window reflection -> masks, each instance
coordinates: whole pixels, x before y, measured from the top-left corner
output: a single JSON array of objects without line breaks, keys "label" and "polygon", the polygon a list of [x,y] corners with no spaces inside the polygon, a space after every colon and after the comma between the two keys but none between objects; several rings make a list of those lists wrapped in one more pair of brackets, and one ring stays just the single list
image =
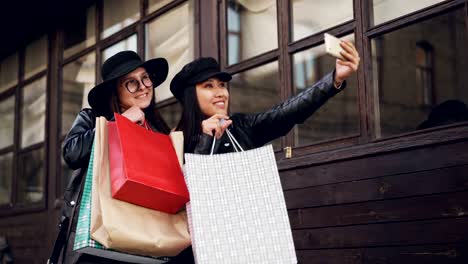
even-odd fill
[{"label": "window reflection", "polygon": [[89,107],[88,103],[87,96],[91,88],[93,88],[95,84],[95,52],[82,57],[66,65],[63,69],[63,77],[62,108],[62,135],[66,134],[71,127],[74,120],[77,115],[82,108]]},{"label": "window reflection", "polygon": [[137,52],[137,37],[136,35],[132,35],[132,36],[113,45],[109,47],[103,51],[103,56],[102,63],[112,56],[121,51],[124,51],[129,50]]},{"label": "window reflection", "polygon": [[293,24],[292,28],[293,34],[292,39],[295,41],[316,33],[348,21],[353,19],[353,0],[316,1],[306,0],[291,0],[292,9],[292,20]]},{"label": "window reflection", "polygon": [[92,6],[81,12],[78,16],[73,18],[72,21],[68,22],[64,30],[64,57],[66,58],[94,44],[96,40],[95,24],[96,20],[95,12],[96,7]]},{"label": "window reflection", "polygon": [[275,0],[255,1],[257,0],[228,0],[228,7],[227,28],[228,32],[228,63],[233,64],[238,62],[277,48],[278,47],[277,30],[277,4]]},{"label": "window reflection", "polygon": [[3,205],[11,203],[11,182],[13,175],[13,153],[10,153],[6,154],[0,155],[0,173],[1,171],[2,175],[0,178],[0,205]]},{"label": "window reflection", "polygon": [[172,97],[172,94],[169,89],[170,82],[176,73],[181,70],[184,65],[194,59],[194,30],[193,26],[194,22],[194,1],[188,1],[153,21],[147,24],[146,29],[147,40],[146,45],[146,59],[150,59],[158,57],[163,57],[167,59],[169,64],[169,72],[166,81],[159,86],[155,91],[155,95],[158,102]]},{"label": "window reflection", "polygon": [[148,3],[148,12],[146,13],[151,13],[163,7],[169,3],[173,1],[174,0],[149,0]]},{"label": "window reflection", "polygon": [[1,122],[0,131],[0,149],[7,147],[12,146],[14,141],[14,124],[15,102],[15,97],[11,96],[4,100],[0,101],[0,124]]},{"label": "window reflection", "polygon": [[46,69],[47,62],[48,56],[48,45],[47,36],[43,36],[43,37],[35,41],[26,47],[25,58],[25,73],[24,78],[26,79]]},{"label": "window reflection", "polygon": [[[343,91],[332,98],[321,107],[309,118],[302,124],[295,127],[295,138],[296,146],[303,146],[327,140],[353,135],[359,132],[359,119],[357,97],[357,75],[353,74],[347,81],[347,88]],[[335,58],[326,54],[324,45],[322,45],[294,54],[293,58],[294,68],[294,83],[296,94],[301,92],[313,85],[327,74],[333,71],[335,67]],[[354,34],[341,38],[354,42]]]},{"label": "window reflection", "polygon": [[409,1],[405,0],[373,0],[373,15],[374,21],[370,21],[375,25],[380,24],[401,16],[417,11],[424,8],[447,0],[413,0]]},{"label": "window reflection", "polygon": [[0,93],[12,87],[18,83],[18,72],[19,68],[18,61],[18,54],[16,53],[5,58],[1,61],[0,62]]},{"label": "window reflection", "polygon": [[104,0],[103,5],[103,27],[102,38],[105,38],[136,22],[140,17],[140,13],[139,9],[140,5],[140,1],[116,0]]},{"label": "window reflection", "polygon": [[[236,112],[245,113],[258,113],[268,110],[281,102],[280,93],[279,94],[280,88],[278,62],[273,62],[268,64],[240,73],[234,75],[232,80],[229,85],[230,97],[230,110],[231,114]],[[278,139],[273,142],[274,149],[280,149],[281,145],[280,139]]]},{"label": "window reflection", "polygon": [[46,78],[45,76],[27,85],[23,88],[21,110],[21,144],[22,148],[44,141],[45,128],[46,110]]},{"label": "window reflection", "polygon": [[384,35],[372,40],[372,48],[374,79],[374,83],[379,95],[377,98],[375,123],[377,128],[377,137],[383,137],[410,131],[420,128],[427,128],[429,123],[433,126],[468,120],[468,116],[465,104],[468,102],[468,90],[466,86],[468,77],[465,70],[468,66],[468,55],[465,47],[468,40],[463,10],[458,10]]},{"label": "window reflection", "polygon": [[24,204],[27,203],[35,203],[40,201],[44,199],[45,173],[45,160],[44,149],[40,148],[21,155],[19,159],[19,167],[20,173],[18,179],[18,188],[17,197],[18,203]]}]

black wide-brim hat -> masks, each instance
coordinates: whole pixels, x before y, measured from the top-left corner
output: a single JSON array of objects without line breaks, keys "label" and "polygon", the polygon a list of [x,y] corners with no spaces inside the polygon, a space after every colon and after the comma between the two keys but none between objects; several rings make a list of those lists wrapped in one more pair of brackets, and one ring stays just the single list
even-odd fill
[{"label": "black wide-brim hat", "polygon": [[170,89],[172,93],[176,98],[179,102],[183,103],[184,93],[185,89],[187,88],[203,82],[211,78],[216,78],[222,81],[227,82],[231,80],[232,78],[231,74],[224,72],[220,70],[220,66],[217,61],[213,58],[209,57],[203,57],[195,60],[187,64],[175,75],[170,84]]},{"label": "black wide-brim hat", "polygon": [[88,95],[88,102],[91,107],[98,116],[112,116],[113,114],[110,105],[110,100],[113,89],[117,89],[117,82],[118,78],[122,77],[140,67],[143,67],[149,75],[153,83],[153,88],[155,88],[166,80],[168,72],[168,64],[165,58],[157,58],[146,61],[147,62],[142,61],[138,54],[132,51],[123,51],[114,55],[105,61],[102,67],[101,75],[102,75],[103,82],[91,89]]}]

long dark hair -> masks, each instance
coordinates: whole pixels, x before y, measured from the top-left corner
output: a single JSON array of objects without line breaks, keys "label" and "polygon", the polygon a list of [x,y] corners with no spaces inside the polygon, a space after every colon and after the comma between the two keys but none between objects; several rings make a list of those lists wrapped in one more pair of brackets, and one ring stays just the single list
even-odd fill
[{"label": "long dark hair", "polygon": [[[149,106],[143,110],[146,119],[150,124],[154,128],[159,132],[165,134],[169,134],[171,130],[160,114],[156,106],[155,101],[155,92],[153,92],[153,96]],[[117,85],[114,85],[115,89],[114,88],[111,95],[110,106],[112,113],[116,112],[122,115],[120,108],[120,101],[118,95],[117,89]]]},{"label": "long dark hair", "polygon": [[188,153],[193,153],[195,148],[199,141],[202,134],[202,128],[201,124],[206,117],[202,112],[196,95],[196,91],[195,86],[189,86],[184,91],[182,107],[183,109],[181,118],[176,128],[177,131],[182,131],[184,136],[184,151]]}]

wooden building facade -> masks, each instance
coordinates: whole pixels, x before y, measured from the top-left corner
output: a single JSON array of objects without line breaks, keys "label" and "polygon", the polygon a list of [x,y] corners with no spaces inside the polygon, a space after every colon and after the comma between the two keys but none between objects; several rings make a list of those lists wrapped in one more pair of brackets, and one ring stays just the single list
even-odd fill
[{"label": "wooden building facade", "polygon": [[[299,262],[306,263],[468,263],[468,82],[468,0],[328,0],[88,0],[67,8],[55,0],[38,7],[36,19],[49,21],[23,38],[13,34],[0,55],[0,258],[7,250],[16,263],[45,263],[56,235],[62,195],[71,172],[61,159],[61,144],[80,108],[87,107],[86,94],[100,80],[100,66],[104,60],[121,50],[134,50],[144,58],[163,57],[168,59],[170,67],[168,80],[156,90],[157,102],[166,121],[174,127],[180,115],[180,107],[169,91],[170,78],[187,62],[202,55],[219,59],[223,69],[234,75],[229,87],[231,95],[230,112],[256,112],[266,110],[313,84],[334,68],[334,59],[325,54],[323,33],[327,32],[354,42],[361,56],[360,69],[348,81],[348,87],[330,101],[303,124],[298,125],[286,136],[273,142],[275,149]],[[10,16],[22,16],[20,0]],[[16,27],[2,23],[3,29]],[[3,240],[9,249],[2,249]]]}]

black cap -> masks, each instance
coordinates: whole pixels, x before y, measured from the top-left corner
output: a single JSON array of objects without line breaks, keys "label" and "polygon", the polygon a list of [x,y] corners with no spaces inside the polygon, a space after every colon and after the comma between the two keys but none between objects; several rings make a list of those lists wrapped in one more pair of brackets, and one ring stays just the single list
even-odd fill
[{"label": "black cap", "polygon": [[208,57],[203,57],[195,60],[187,64],[176,74],[172,80],[170,85],[170,89],[173,94],[179,102],[183,103],[184,90],[189,87],[194,85],[205,81],[211,78],[217,78],[222,81],[226,82],[231,80],[232,78],[231,74],[221,71],[218,62],[214,58]]}]

